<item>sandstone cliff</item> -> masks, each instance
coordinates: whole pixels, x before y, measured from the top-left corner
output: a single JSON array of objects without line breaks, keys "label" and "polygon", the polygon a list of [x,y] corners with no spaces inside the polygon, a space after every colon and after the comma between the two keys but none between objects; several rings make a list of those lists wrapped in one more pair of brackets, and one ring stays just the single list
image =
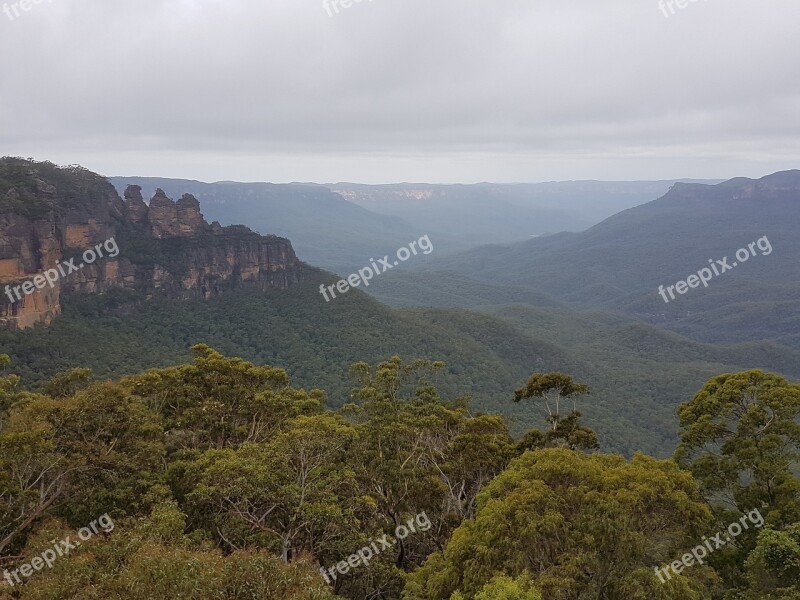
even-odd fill
[{"label": "sandstone cliff", "polygon": [[[60,314],[62,303],[79,294],[102,294],[114,289],[131,290],[144,299],[160,295],[173,298],[210,297],[243,286],[286,288],[301,279],[304,265],[298,260],[289,241],[275,236],[261,236],[242,226],[224,227],[204,221],[197,199],[187,194],[175,202],[159,190],[147,205],[138,186],[129,186],[122,200],[111,184],[98,175],[77,167],[59,168],[51,164],[7,158],[0,160],[0,326],[23,329],[39,323],[49,324]],[[57,281],[17,300],[11,289],[73,258],[80,269],[59,277]],[[83,252],[98,246],[105,250],[104,257],[90,263],[81,260]],[[101,246],[111,238],[114,242],[110,252]]]}]

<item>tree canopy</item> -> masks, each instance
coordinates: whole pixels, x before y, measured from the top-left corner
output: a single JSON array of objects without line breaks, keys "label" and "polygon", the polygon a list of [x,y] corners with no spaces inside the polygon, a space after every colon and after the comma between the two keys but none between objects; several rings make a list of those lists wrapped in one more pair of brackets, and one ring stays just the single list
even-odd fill
[{"label": "tree canopy", "polygon": [[[374,365],[362,362],[352,365],[350,401],[337,409],[326,405],[326,392],[295,387],[285,369],[228,357],[205,345],[198,345],[192,363],[147,371],[117,380],[95,380],[88,369],[72,369],[53,378],[36,393],[24,388],[16,375],[0,375],[0,570],[14,572],[59,540],[106,514],[117,524],[14,586],[0,578],[0,600],[190,599],[387,600],[673,600],[796,600],[800,564],[797,471],[800,388],[777,375],[752,371],[716,377],[680,409],[681,443],[674,460],[600,454],[596,433],[579,423],[577,407],[563,415],[563,405],[589,390],[562,373],[534,374],[515,399],[549,404],[550,427],[514,438],[502,416],[472,411],[469,397],[443,397],[437,384],[444,365],[436,361],[392,358]],[[757,506],[765,510],[765,528],[752,530],[699,565],[661,584],[653,570],[674,560],[707,536]],[[374,548],[367,563],[353,564],[352,557],[365,548]],[[405,527],[424,513],[428,528]]]}]

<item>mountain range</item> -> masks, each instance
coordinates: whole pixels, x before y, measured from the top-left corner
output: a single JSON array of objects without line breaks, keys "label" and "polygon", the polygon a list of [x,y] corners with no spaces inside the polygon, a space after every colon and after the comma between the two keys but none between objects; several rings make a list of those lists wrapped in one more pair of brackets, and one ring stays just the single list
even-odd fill
[{"label": "mountain range", "polygon": [[242,223],[263,234],[270,233],[291,239],[301,260],[345,276],[369,263],[369,259],[390,253],[425,234],[434,240],[437,255],[444,256],[496,241],[520,241],[552,232],[583,230],[620,211],[653,200],[667,191],[675,181],[631,182],[563,182],[509,185],[491,184],[461,185],[399,184],[395,185],[238,183],[234,182],[206,183],[188,180],[139,177],[111,177],[121,196],[128,185],[139,185],[148,198],[159,188],[175,199],[188,192],[198,199],[207,218],[229,226]]},{"label": "mountain range", "polygon": [[[359,361],[378,362],[395,354],[446,361],[439,388],[452,397],[471,394],[473,410],[505,414],[517,436],[544,421],[540,410],[511,402],[514,391],[534,372],[564,370],[593,388],[581,409],[607,449],[630,455],[638,449],[657,455],[671,454],[676,442],[675,408],[715,374],[757,367],[800,379],[800,330],[797,326],[797,244],[791,236],[800,187],[798,172],[781,173],[756,181],[741,179],[715,185],[675,183],[660,199],[624,210],[583,232],[553,234],[523,241],[434,254],[418,267],[382,273],[367,290],[355,289],[327,303],[318,291],[340,277],[297,259],[292,240],[216,223],[222,214],[267,233],[279,221],[303,229],[303,209],[308,222],[307,241],[320,232],[319,251],[339,235],[353,239],[333,262],[366,264],[360,251],[403,245],[419,236],[414,225],[397,233],[398,217],[370,211],[324,186],[180,182],[126,178],[120,195],[106,179],[84,170],[6,158],[0,165],[0,228],[2,259],[19,267],[4,282],[30,276],[82,246],[115,235],[120,254],[93,279],[82,276],[63,283],[56,310],[20,332],[10,325],[0,332],[0,349],[11,356],[14,371],[34,390],[52,376],[75,367],[90,367],[99,379],[187,361],[192,344],[205,343],[226,354],[286,368],[298,386],[326,389],[331,407],[352,401],[348,366]],[[672,283],[766,235],[774,251],[757,257],[665,305],[657,286]],[[369,240],[360,228],[367,221],[386,225]],[[326,213],[337,227],[322,235]],[[277,207],[274,221],[268,207]]]},{"label": "mountain range", "polygon": [[[800,349],[800,315],[796,302],[800,296],[800,242],[796,225],[800,220],[800,171],[786,171],[755,180],[740,178],[715,185],[677,183],[667,194],[647,204],[625,210],[582,232],[551,235],[518,243],[480,247],[451,257],[433,257],[422,267],[430,272],[419,276],[425,282],[435,279],[433,272],[455,273],[483,284],[526,289],[575,309],[609,310],[707,342],[720,343],[770,341]],[[681,293],[659,291],[689,278],[705,268],[710,277]],[[424,305],[426,284],[421,284],[410,294]]]}]

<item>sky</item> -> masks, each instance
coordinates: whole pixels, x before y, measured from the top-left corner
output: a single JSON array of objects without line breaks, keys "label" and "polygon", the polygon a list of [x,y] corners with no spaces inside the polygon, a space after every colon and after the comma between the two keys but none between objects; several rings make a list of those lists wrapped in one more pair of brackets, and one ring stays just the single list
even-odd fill
[{"label": "sky", "polygon": [[617,180],[754,177],[800,166],[800,67],[797,32],[800,4],[797,0],[679,0],[582,0],[82,0],[0,1],[0,154],[81,165],[105,175],[177,177],[202,180],[352,182],[529,182],[584,179]]}]

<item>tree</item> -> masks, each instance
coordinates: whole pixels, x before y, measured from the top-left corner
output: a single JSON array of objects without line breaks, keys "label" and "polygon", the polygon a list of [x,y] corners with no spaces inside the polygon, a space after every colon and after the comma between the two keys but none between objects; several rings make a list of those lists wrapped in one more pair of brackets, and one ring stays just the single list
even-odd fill
[{"label": "tree", "polygon": [[59,453],[56,432],[51,424],[27,412],[20,415],[13,415],[9,424],[0,435],[0,557],[9,547],[19,547],[28,528],[59,502],[65,499],[73,473],[86,468],[85,463],[80,457],[66,458]]},{"label": "tree", "polygon": [[191,467],[197,474],[198,483],[188,499],[197,507],[209,506],[212,516],[209,525],[229,548],[236,550],[258,547],[275,549],[287,564],[305,552],[323,559],[339,558],[335,543],[359,525],[353,511],[354,478],[348,467],[345,454],[355,435],[354,429],[336,415],[328,414],[310,417],[301,417],[291,422],[285,430],[267,443],[247,443],[235,450],[230,449],[209,451]]},{"label": "tree", "polygon": [[[287,566],[279,558],[264,552],[237,552],[225,555],[208,543],[183,534],[187,525],[186,518],[174,502],[157,505],[145,519],[120,520],[111,534],[92,538],[67,556],[58,558],[51,569],[46,569],[30,578],[17,592],[20,600],[103,600],[109,598],[120,600],[218,600],[226,598],[241,600],[336,600],[312,564],[302,560]],[[49,521],[41,526],[29,544],[27,556],[51,545],[46,540],[63,538],[73,532],[63,522]]]},{"label": "tree", "polygon": [[[552,428],[544,434],[536,430],[530,431],[517,447],[522,450],[550,447],[562,447],[587,450],[599,448],[598,437],[591,429],[581,426],[579,422],[581,414],[577,409],[577,397],[591,393],[589,386],[575,382],[571,376],[558,372],[544,374],[534,374],[528,381],[526,387],[518,389],[515,394],[514,402],[535,398],[543,400],[548,414],[547,420]],[[570,398],[573,403],[572,411],[564,418],[561,414],[561,403]]]},{"label": "tree", "polygon": [[[462,398],[449,402],[443,400],[428,379],[444,367],[443,363],[420,360],[405,363],[397,356],[373,369],[364,363],[354,364],[353,371],[361,385],[353,394],[362,403],[346,407],[343,412],[354,420],[359,432],[358,442],[354,449],[354,466],[358,470],[363,486],[375,500],[378,511],[388,518],[393,527],[402,524],[404,516],[416,514],[423,509],[438,517],[436,532],[438,542],[443,542],[461,521],[474,513],[476,495],[491,479],[502,471],[514,454],[514,446],[507,427],[501,418],[485,415],[471,416],[468,411],[468,399]],[[400,544],[397,565],[406,566],[405,546]]]},{"label": "tree", "polygon": [[787,526],[800,521],[800,479],[794,473],[800,458],[800,385],[792,384],[778,375],[751,370],[733,374],[725,374],[712,378],[693,399],[680,407],[681,441],[675,455],[678,461],[692,472],[700,484],[706,497],[715,503],[720,523],[731,523],[741,514],[759,508],[773,532],[763,534],[761,550],[756,550],[748,562],[748,557],[757,545],[757,534],[753,529],[736,538],[738,542],[712,558],[715,568],[724,577],[727,588],[743,589],[749,585],[765,586],[770,574],[770,554],[763,545],[782,535],[781,530]]},{"label": "tree", "polygon": [[532,584],[549,600],[656,598],[673,600],[700,599],[706,567],[661,584],[653,568],[673,561],[692,540],[699,539],[712,516],[690,475],[681,471],[672,461],[659,461],[639,454],[630,462],[621,457],[595,454],[588,456],[564,449],[549,449],[524,453],[480,493],[476,517],[461,524],[444,551],[432,554],[424,566],[409,577],[404,600],[445,600],[457,592],[472,600],[501,572],[513,578],[529,574]]},{"label": "tree", "polygon": [[256,365],[239,358],[229,358],[204,345],[193,346],[194,364],[165,369],[154,369],[143,374],[123,379],[121,383],[130,393],[143,400],[150,409],[163,417],[169,435],[170,451],[234,447],[246,442],[259,442],[269,439],[287,419],[302,414],[320,413],[324,395],[318,391],[307,392],[291,388],[288,374],[282,369]]},{"label": "tree", "polygon": [[92,370],[83,368],[76,368],[55,376],[44,386],[43,393],[54,398],[65,398],[73,395],[79,390],[84,388],[91,382],[92,376]]},{"label": "tree", "polygon": [[103,513],[132,514],[151,509],[152,504],[167,493],[160,476],[164,451],[162,440],[163,433],[158,418],[117,384],[105,383],[91,386],[71,397],[58,399],[32,395],[16,404],[10,412],[9,422],[0,433],[0,553],[13,544],[19,545],[29,527],[44,516],[56,511],[78,526]]},{"label": "tree", "polygon": [[[15,375],[4,375],[0,377],[0,432],[2,432],[4,423],[7,418],[7,412],[10,408],[20,397],[20,391],[18,387],[21,379]],[[0,356],[0,366],[4,369],[11,364],[11,359],[6,353]]]},{"label": "tree", "polygon": [[[398,356],[372,367],[362,362],[354,365],[352,372],[359,386],[352,394],[358,403],[345,406],[340,413],[352,421],[358,432],[351,456],[352,466],[358,477],[359,489],[372,508],[372,514],[364,516],[364,527],[379,529],[392,536],[396,527],[424,511],[432,523],[431,529],[397,541],[392,553],[387,551],[369,569],[347,581],[341,592],[353,598],[397,598],[403,586],[403,571],[412,569],[422,563],[432,551],[443,548],[450,535],[463,519],[474,514],[476,497],[482,488],[504,469],[514,454],[514,443],[502,418],[485,415],[472,416],[469,412],[467,398],[444,401],[431,381],[442,368],[444,364],[420,360],[405,362]],[[392,561],[387,565],[382,562],[385,556]]]},{"label": "tree", "polygon": [[[449,489],[442,477],[442,467],[449,455],[447,445],[458,432],[465,417],[464,402],[444,403],[438,392],[428,381],[428,377],[440,370],[444,365],[420,360],[408,363],[396,356],[372,368],[365,363],[356,363],[350,371],[360,386],[352,394],[360,403],[345,406],[341,413],[352,420],[358,432],[358,439],[353,448],[352,457],[360,488],[373,504],[375,522],[391,530],[402,524],[405,519],[425,511],[430,515],[441,516]],[[406,567],[413,559],[407,542],[398,543],[394,563],[399,567]]]},{"label": "tree", "polygon": [[800,480],[792,471],[800,461],[800,385],[788,383],[782,376],[751,370],[733,374],[720,375],[711,379],[693,399],[679,408],[681,430],[679,447],[676,453],[677,460],[691,471],[700,483],[707,498],[721,501],[728,509],[743,513],[756,508],[767,508],[767,522],[776,527],[800,521]]},{"label": "tree", "polygon": [[797,600],[800,596],[800,523],[796,523],[781,531],[766,529],[759,534],[755,548],[748,558],[746,564],[746,575],[749,585],[744,597],[748,600]]},{"label": "tree", "polygon": [[[503,575],[499,575],[494,578],[475,596],[475,600],[542,600],[542,595],[531,585],[529,576],[523,575],[515,579]],[[449,600],[463,600],[463,596],[457,591]]]}]

